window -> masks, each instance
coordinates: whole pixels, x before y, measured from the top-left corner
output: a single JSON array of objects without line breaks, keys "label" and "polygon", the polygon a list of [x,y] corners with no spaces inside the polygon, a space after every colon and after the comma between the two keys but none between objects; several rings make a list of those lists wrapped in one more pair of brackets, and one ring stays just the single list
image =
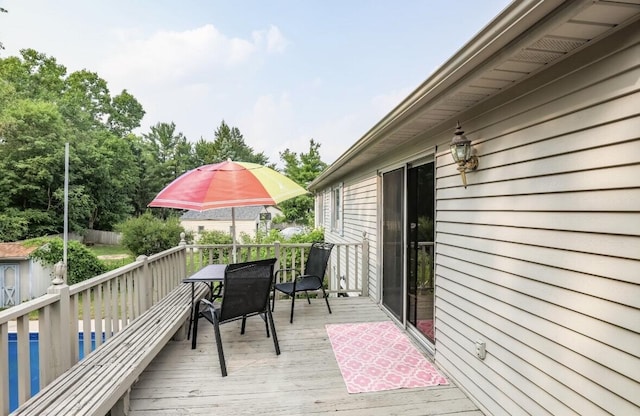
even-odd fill
[{"label": "window", "polygon": [[316,226],[321,227],[325,226],[324,225],[325,212],[324,211],[324,203],[325,193],[323,192],[316,195]]},{"label": "window", "polygon": [[342,231],[343,215],[343,210],[342,212],[343,205],[342,196],[342,185],[333,189],[332,194],[332,220],[331,224],[332,226],[332,230],[340,232]]},{"label": "window", "polygon": [[199,227],[198,225],[198,233],[202,233],[204,230],[204,226],[200,225]]}]

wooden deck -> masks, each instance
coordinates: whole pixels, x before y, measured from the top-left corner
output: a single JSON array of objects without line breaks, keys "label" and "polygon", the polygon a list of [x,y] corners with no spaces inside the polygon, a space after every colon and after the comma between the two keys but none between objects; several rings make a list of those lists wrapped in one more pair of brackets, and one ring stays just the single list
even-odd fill
[{"label": "wooden deck", "polygon": [[289,302],[281,301],[276,304],[275,322],[282,355],[276,356],[272,340],[266,337],[263,320],[253,317],[247,323],[247,332],[241,337],[239,322],[224,324],[221,329],[228,371],[226,379],[221,377],[212,326],[203,320],[198,339],[198,349],[190,350],[190,341],[171,341],[148,367],[131,391],[131,415],[304,415],[328,413],[350,415],[448,415],[481,416],[482,412],[454,385],[426,388],[404,389],[373,393],[348,394],[335,359],[324,324],[389,320],[388,316],[367,298],[331,298],[333,314],[329,315],[324,302],[315,299],[310,306],[304,301],[297,304],[294,324],[288,322]]}]

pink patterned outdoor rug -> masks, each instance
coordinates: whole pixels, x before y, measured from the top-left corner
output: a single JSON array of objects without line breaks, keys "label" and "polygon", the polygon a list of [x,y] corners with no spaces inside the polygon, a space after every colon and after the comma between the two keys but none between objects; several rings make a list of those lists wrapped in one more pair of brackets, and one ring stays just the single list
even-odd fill
[{"label": "pink patterned outdoor rug", "polygon": [[382,322],[339,324],[327,324],[326,328],[337,361],[349,393],[361,393],[404,388],[423,387],[449,384],[447,379],[441,374],[437,370],[411,342],[406,335],[392,321]]}]

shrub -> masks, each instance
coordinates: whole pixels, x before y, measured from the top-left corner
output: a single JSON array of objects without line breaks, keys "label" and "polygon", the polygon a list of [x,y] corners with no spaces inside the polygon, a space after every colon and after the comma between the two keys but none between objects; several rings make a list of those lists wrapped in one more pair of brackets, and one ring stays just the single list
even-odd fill
[{"label": "shrub", "polygon": [[208,231],[202,231],[199,236],[198,240],[198,244],[206,245],[211,244],[232,244],[232,239],[231,235],[225,232],[216,230],[210,230]]},{"label": "shrub", "polygon": [[[106,272],[107,270],[103,263],[98,259],[96,255],[85,246],[79,242],[71,239],[67,244],[67,283],[71,285],[88,279]],[[31,246],[37,245],[39,248],[32,252],[30,257],[37,260],[43,264],[48,266],[52,266],[63,259],[64,241],[58,237],[52,238],[41,238],[30,240],[26,243]]]},{"label": "shrub", "polygon": [[154,217],[150,212],[146,213],[136,218],[132,218],[116,226],[117,230],[122,233],[122,245],[132,252],[136,257],[143,254],[148,256],[168,249],[177,246],[180,240],[180,233],[184,232],[184,228],[180,224],[178,218],[174,217],[169,218],[163,221]]}]

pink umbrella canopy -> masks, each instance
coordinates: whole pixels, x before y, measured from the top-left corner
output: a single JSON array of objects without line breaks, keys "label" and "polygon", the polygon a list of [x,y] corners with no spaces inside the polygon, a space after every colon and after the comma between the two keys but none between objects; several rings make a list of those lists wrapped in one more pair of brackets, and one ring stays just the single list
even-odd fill
[{"label": "pink umbrella canopy", "polygon": [[305,189],[287,177],[272,169],[258,164],[243,162],[226,161],[215,164],[204,165],[183,174],[168,185],[149,203],[149,207],[163,207],[194,210],[201,211],[218,208],[263,205],[276,205],[281,202],[307,193]]},{"label": "pink umbrella canopy", "polygon": [[152,207],[159,207],[183,209],[202,211],[213,209],[231,207],[232,217],[231,231],[233,246],[233,258],[235,263],[236,258],[235,212],[233,207],[264,205],[276,205],[281,202],[308,193],[305,189],[290,179],[273,169],[257,164],[245,162],[236,162],[230,160],[214,164],[204,165],[195,169],[188,171],[167,185],[147,206]]}]

